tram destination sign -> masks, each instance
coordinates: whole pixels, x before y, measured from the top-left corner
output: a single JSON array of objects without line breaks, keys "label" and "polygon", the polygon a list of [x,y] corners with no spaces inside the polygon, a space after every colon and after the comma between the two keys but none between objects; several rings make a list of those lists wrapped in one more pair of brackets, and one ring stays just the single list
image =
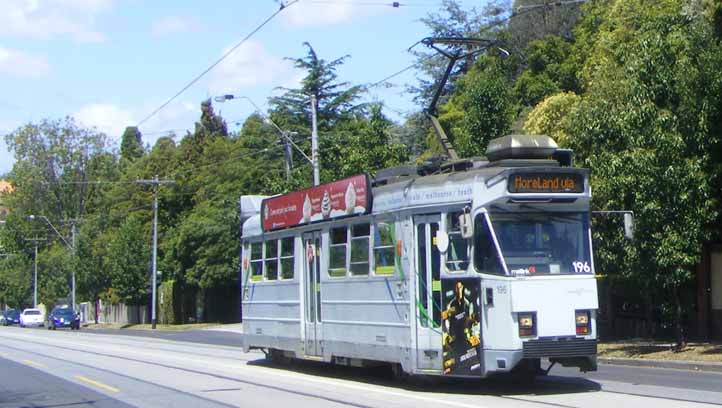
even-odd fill
[{"label": "tram destination sign", "polygon": [[548,173],[531,172],[527,173],[513,173],[509,175],[507,185],[509,193],[582,193],[584,190],[584,175],[577,173]]},{"label": "tram destination sign", "polygon": [[263,200],[261,211],[262,229],[268,231],[291,227],[317,221],[334,219],[353,215],[366,214],[371,211],[371,195],[370,180],[366,173],[348,178],[302,190],[289,193]]}]

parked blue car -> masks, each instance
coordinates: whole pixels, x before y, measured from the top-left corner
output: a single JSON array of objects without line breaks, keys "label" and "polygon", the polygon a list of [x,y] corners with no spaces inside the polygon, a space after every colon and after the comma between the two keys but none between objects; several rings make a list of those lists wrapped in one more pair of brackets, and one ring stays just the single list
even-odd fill
[{"label": "parked blue car", "polygon": [[20,321],[20,311],[12,309],[4,310],[0,315],[0,323],[4,326],[14,325],[18,325]]},{"label": "parked blue car", "polygon": [[80,318],[79,314],[74,312],[71,308],[63,307],[65,308],[54,308],[48,316],[47,323],[48,330],[54,330],[58,328],[68,327],[72,330],[80,330]]}]

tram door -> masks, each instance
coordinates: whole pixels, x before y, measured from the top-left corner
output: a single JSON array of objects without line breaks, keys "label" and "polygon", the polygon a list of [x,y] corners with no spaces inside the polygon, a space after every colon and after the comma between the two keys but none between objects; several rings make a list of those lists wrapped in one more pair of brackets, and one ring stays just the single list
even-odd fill
[{"label": "tram door", "polygon": [[415,232],[416,268],[417,273],[416,282],[417,365],[418,369],[429,369],[440,370],[442,366],[441,346],[442,342],[441,335],[441,281],[440,277],[441,261],[441,254],[436,245],[436,234],[439,229],[441,215],[415,216],[414,221]]},{"label": "tram door", "polygon": [[308,356],[322,356],[323,351],[321,345],[322,339],[321,316],[321,287],[320,276],[321,264],[320,260],[321,246],[321,231],[315,231],[303,234],[303,239],[305,251],[304,283],[305,335],[305,354]]}]

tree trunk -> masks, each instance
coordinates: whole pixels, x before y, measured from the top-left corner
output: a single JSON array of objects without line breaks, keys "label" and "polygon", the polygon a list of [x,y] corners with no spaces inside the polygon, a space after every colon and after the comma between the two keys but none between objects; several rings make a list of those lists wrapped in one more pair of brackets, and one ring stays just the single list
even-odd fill
[{"label": "tree trunk", "polygon": [[686,341],[682,321],[682,307],[679,290],[679,286],[675,285],[673,289],[673,294],[675,305],[675,329],[676,341],[675,348],[678,352],[682,350],[686,347]]},{"label": "tree trunk", "polygon": [[644,303],[645,311],[646,335],[653,340],[656,336],[656,325],[654,321],[654,312],[653,297],[651,294],[651,288],[644,288],[642,295]]}]

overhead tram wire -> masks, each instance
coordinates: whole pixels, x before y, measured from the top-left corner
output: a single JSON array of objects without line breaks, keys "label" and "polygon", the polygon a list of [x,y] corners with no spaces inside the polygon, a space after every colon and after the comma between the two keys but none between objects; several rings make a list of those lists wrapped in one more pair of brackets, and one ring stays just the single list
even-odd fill
[{"label": "overhead tram wire", "polygon": [[385,2],[381,1],[354,1],[332,0],[306,0],[305,3],[326,4],[337,4],[359,6],[377,6],[398,8],[405,7],[438,7],[443,4],[440,2],[412,2],[390,1]]},{"label": "overhead tram wire", "polygon": [[217,60],[202,72],[194,78],[179,91],[139,122],[135,127],[139,127],[144,123],[154,116],[168,105],[174,100],[197,82],[204,76],[229,56],[242,45],[285,9],[298,2],[300,0],[293,0],[286,4],[282,3],[278,10],[271,15],[241,40],[225,53]]}]

